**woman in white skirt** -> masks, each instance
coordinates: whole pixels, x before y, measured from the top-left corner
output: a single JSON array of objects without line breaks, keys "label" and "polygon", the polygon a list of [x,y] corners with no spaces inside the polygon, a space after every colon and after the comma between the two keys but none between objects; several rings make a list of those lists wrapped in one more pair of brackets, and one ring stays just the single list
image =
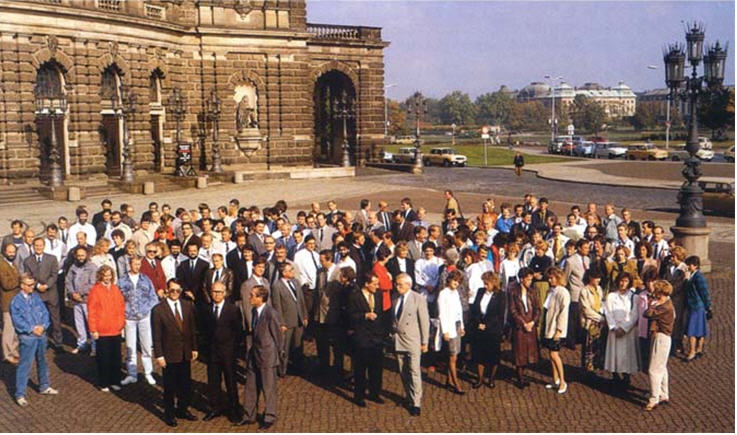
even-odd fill
[{"label": "woman in white skirt", "polygon": [[637,305],[635,301],[635,293],[632,287],[633,279],[629,273],[623,272],[617,276],[614,286],[615,290],[609,293],[606,300],[605,313],[609,330],[605,358],[604,369],[612,373],[612,380],[623,386],[629,385],[630,379],[630,374],[639,372],[639,351],[637,337],[637,327],[638,318]]},{"label": "woman in white skirt", "polygon": [[448,351],[449,356],[448,377],[446,383],[446,387],[458,395],[466,394],[461,387],[457,372],[457,358],[461,348],[461,338],[465,335],[462,306],[459,294],[457,290],[463,279],[462,271],[454,270],[448,274],[446,281],[446,287],[440,291],[437,301],[441,332]]}]

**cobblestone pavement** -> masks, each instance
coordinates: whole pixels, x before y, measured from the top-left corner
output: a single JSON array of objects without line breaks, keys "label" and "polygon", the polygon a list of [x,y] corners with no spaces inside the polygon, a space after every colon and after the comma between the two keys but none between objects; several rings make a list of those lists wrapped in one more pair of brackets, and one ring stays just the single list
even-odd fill
[{"label": "cobblestone pavement", "polygon": [[[333,387],[330,378],[290,376],[279,382],[278,421],[271,431],[286,432],[310,431],[403,432],[525,431],[690,432],[733,432],[735,428],[734,341],[734,266],[733,219],[709,218],[732,231],[732,243],[711,242],[710,253],[715,269],[708,277],[716,314],[710,325],[712,329],[704,358],[688,364],[674,357],[669,362],[671,403],[647,414],[641,409],[647,394],[647,378],[643,373],[633,377],[634,391],[621,395],[610,389],[606,372],[596,379],[583,378],[579,365],[580,352],[562,351],[570,386],[568,393],[560,396],[542,388],[551,379],[547,353],[543,353],[543,361],[530,371],[534,385],[520,392],[510,381],[513,371],[506,353],[495,389],[471,390],[466,377],[467,395],[457,396],[442,388],[446,377],[440,373],[426,373],[422,417],[410,417],[405,409],[395,404],[403,395],[394,359],[387,356],[383,390],[388,403],[360,409],[351,403],[351,388]],[[265,182],[260,193],[252,185],[223,187],[205,191],[190,191],[152,197],[114,198],[115,204],[131,198],[138,211],[150,200],[195,203],[205,200],[212,204],[223,202],[235,194],[242,202],[269,205],[278,197],[285,197],[294,211],[307,202],[302,197],[323,201],[335,197],[350,210],[360,197],[387,198],[394,207],[405,194],[430,210],[432,219],[440,210],[439,193],[427,187],[449,187],[457,191],[467,214],[491,191],[495,198],[516,197],[529,190],[552,198],[554,209],[568,207],[567,202],[585,203],[590,197],[602,203],[608,200],[637,209],[636,204],[647,206],[646,200],[620,188],[611,190],[616,199],[608,197],[609,189],[572,189],[570,184],[541,183],[530,176],[515,181],[507,171],[480,173],[467,170],[466,177],[480,177],[469,181],[454,171],[434,174],[434,167],[423,179],[406,176],[370,176],[347,180],[314,180],[310,182]],[[0,397],[0,430],[7,432],[165,432],[170,430],[161,420],[162,408],[161,386],[151,387],[142,381],[117,393],[102,393],[95,389],[95,363],[89,356],[49,353],[52,385],[61,390],[58,397],[39,396],[31,386],[28,396],[31,406],[22,409],[12,402],[15,369],[6,364],[0,365],[0,376],[5,386],[5,397]],[[180,422],[178,432],[242,432],[221,417],[209,422]],[[1,210],[0,219],[29,212],[37,219],[58,215],[61,209],[70,216],[73,204],[57,203],[50,207],[39,207],[32,210]],[[203,416],[206,377],[203,363],[193,364],[195,415]],[[653,217],[665,224],[674,220],[673,214],[638,210],[634,218]],[[64,329],[67,343],[73,342],[70,328]],[[314,355],[314,345],[306,345],[306,354]],[[245,431],[256,431],[256,426],[248,426]],[[634,189],[645,196],[648,190]]]}]

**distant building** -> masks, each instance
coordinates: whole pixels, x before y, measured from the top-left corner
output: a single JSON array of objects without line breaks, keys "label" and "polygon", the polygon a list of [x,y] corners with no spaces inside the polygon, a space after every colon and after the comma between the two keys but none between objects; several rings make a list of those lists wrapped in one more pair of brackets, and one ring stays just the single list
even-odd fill
[{"label": "distant building", "polygon": [[[636,95],[627,85],[620,81],[616,87],[606,88],[597,83],[587,83],[580,87],[575,88],[564,82],[557,86],[554,93],[556,107],[569,109],[577,95],[583,95],[602,105],[608,116],[615,119],[634,115],[636,106]],[[528,101],[541,101],[546,107],[550,107],[552,103],[553,93],[550,86],[541,82],[534,82],[517,92],[517,100],[521,102]]]}]

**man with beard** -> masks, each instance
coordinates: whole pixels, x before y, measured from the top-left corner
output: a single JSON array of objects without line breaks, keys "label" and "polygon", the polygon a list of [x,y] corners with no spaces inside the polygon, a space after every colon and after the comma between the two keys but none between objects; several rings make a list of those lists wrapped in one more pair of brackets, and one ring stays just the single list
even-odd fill
[{"label": "man with beard", "polygon": [[210,267],[208,262],[199,257],[199,248],[197,244],[192,243],[186,246],[186,251],[188,259],[180,264],[176,273],[177,279],[181,284],[183,291],[183,296],[194,302],[198,308],[207,303],[209,295],[201,295],[202,283],[206,272]]},{"label": "man with beard", "polygon": [[113,231],[118,230],[123,231],[123,237],[124,241],[130,240],[132,236],[132,231],[129,226],[122,222],[122,216],[119,211],[115,211],[111,213],[111,225],[108,227],[106,232],[104,233],[104,237],[109,239],[113,242],[112,235]]},{"label": "man with beard", "polygon": [[74,322],[77,335],[77,346],[71,353],[76,354],[91,347],[91,353],[95,354],[96,347],[94,341],[88,339],[89,333],[87,323],[88,314],[87,297],[91,288],[96,282],[96,274],[97,268],[92,262],[88,261],[88,252],[86,248],[82,246],[77,246],[73,252],[74,261],[66,275],[65,282],[65,290],[69,298],[73,304]]},{"label": "man with beard", "polygon": [[10,305],[12,300],[18,293],[20,289],[20,275],[18,270],[14,264],[16,257],[17,248],[15,244],[10,243],[3,247],[3,255],[4,259],[0,261],[0,303],[3,315],[2,348],[4,361],[17,365],[19,361],[19,343],[10,314]]},{"label": "man with beard", "polygon": [[81,207],[76,210],[78,221],[69,228],[69,239],[68,244],[70,248],[75,246],[74,242],[77,241],[76,234],[79,232],[84,232],[87,236],[87,242],[93,246],[97,239],[97,233],[95,227],[88,222],[88,211]]}]

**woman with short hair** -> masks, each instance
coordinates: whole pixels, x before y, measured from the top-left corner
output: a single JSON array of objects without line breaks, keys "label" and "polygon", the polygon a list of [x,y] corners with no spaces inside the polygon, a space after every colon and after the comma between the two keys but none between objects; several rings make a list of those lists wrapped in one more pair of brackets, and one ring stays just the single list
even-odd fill
[{"label": "woman with short hair", "polygon": [[589,269],[584,276],[584,287],[581,292],[579,302],[583,342],[581,354],[582,366],[588,373],[594,374],[597,369],[603,368],[605,346],[607,333],[606,326],[606,319],[604,313],[604,295],[600,285],[601,279],[601,275],[596,269]]},{"label": "woman with short hair", "polygon": [[675,311],[670,298],[673,288],[666,280],[656,280],[652,286],[653,299],[644,315],[649,321],[649,330],[651,334],[651,342],[649,365],[650,397],[644,409],[648,412],[652,410],[660,403],[667,403],[669,399],[668,378],[667,364],[671,345],[671,334],[674,322]]},{"label": "woman with short hair", "polygon": [[110,266],[113,271],[113,282],[117,282],[116,267],[116,263],[114,258],[109,252],[111,242],[107,239],[102,238],[97,241],[94,246],[92,251],[92,255],[89,260],[99,268],[104,265]]},{"label": "woman with short hair", "polygon": [[608,334],[604,369],[612,373],[612,380],[621,385],[629,385],[630,374],[639,372],[639,366],[637,336],[637,307],[634,290],[632,289],[633,279],[629,273],[623,272],[616,277],[612,291],[608,294],[605,307],[607,324],[609,329]]},{"label": "woman with short hair", "polygon": [[488,388],[494,388],[494,381],[501,355],[501,344],[504,326],[507,299],[501,290],[498,276],[492,271],[486,271],[480,275],[484,287],[477,290],[475,299],[470,309],[470,313],[473,335],[471,343],[472,353],[477,366],[477,381],[472,385],[475,389],[481,387],[484,377],[484,370],[488,376]]},{"label": "woman with short hair", "polygon": [[88,322],[89,330],[96,343],[97,352],[96,357],[100,390],[108,393],[111,388],[116,391],[120,390],[122,357],[121,352],[121,334],[125,326],[125,302],[121,291],[113,281],[113,268],[107,265],[102,265],[98,270],[96,276],[96,283],[90,290],[88,297]]},{"label": "woman with short hair", "polygon": [[437,301],[441,332],[448,349],[449,357],[448,376],[445,385],[455,393],[460,395],[465,394],[461,387],[460,381],[457,374],[457,357],[461,350],[461,339],[465,334],[462,306],[458,290],[458,288],[463,280],[461,271],[455,270],[448,274],[445,288],[439,292]]},{"label": "woman with short hair", "polygon": [[557,267],[550,267],[546,273],[550,287],[544,306],[544,310],[542,315],[543,323],[542,329],[543,335],[542,345],[549,350],[552,368],[553,384],[546,384],[546,389],[556,389],[558,394],[565,394],[568,386],[565,380],[562,360],[559,353],[561,346],[562,340],[566,338],[568,327],[568,314],[570,303],[570,295],[565,286],[565,278],[563,270]]},{"label": "woman with short hair", "polygon": [[514,360],[517,376],[517,384],[519,388],[524,388],[530,385],[524,374],[527,365],[537,363],[539,358],[538,335],[538,324],[541,312],[537,294],[533,286],[533,272],[531,268],[522,268],[518,273],[519,283],[511,285],[508,292],[509,298],[509,314],[512,330],[511,337]]},{"label": "woman with short hair", "polygon": [[707,282],[700,270],[700,258],[694,255],[686,258],[685,262],[691,275],[685,284],[685,289],[687,306],[688,312],[686,332],[689,343],[689,351],[686,361],[689,362],[703,355],[704,339],[709,336],[708,320],[711,316],[711,301]]}]

